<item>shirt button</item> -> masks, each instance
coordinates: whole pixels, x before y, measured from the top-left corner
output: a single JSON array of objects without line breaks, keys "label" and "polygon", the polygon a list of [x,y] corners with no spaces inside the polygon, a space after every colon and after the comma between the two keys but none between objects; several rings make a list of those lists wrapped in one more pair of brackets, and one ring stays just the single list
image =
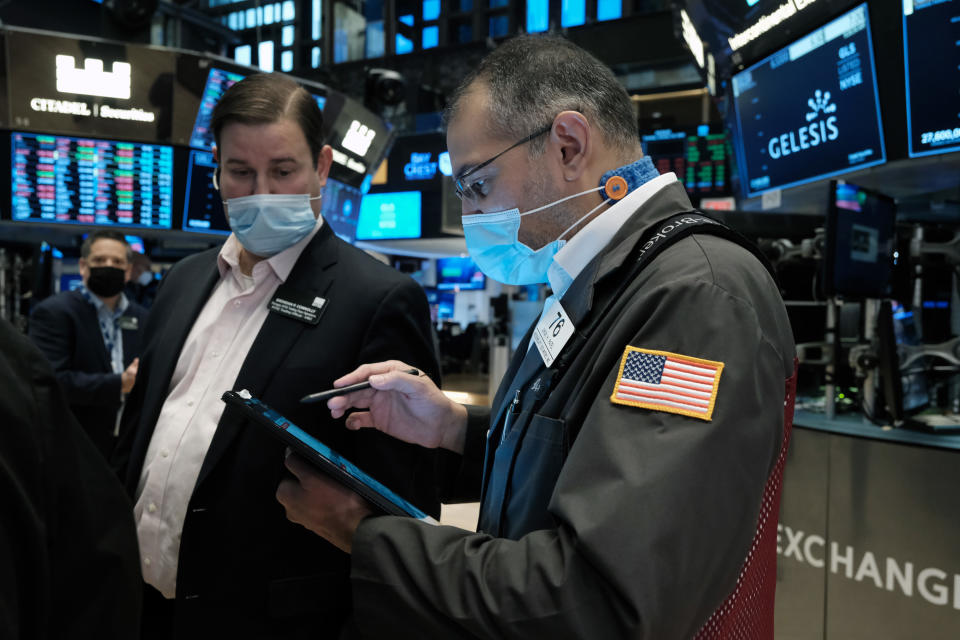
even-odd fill
[{"label": "shirt button", "polygon": [[152,513],[156,512],[157,508],[155,504],[156,503],[150,503],[148,506],[148,510],[151,514]]},{"label": "shirt button", "polygon": [[169,456],[169,451],[165,449],[164,448],[161,452],[161,456],[165,458]]},{"label": "shirt button", "polygon": [[194,406],[194,401],[190,400],[186,403],[188,407],[190,407]]},{"label": "shirt button", "polygon": [[144,565],[149,567],[151,564],[151,559],[147,557],[148,558],[144,558],[143,563],[144,561]]},{"label": "shirt button", "polygon": [[214,351],[212,352],[211,353],[211,357],[214,358],[218,357],[219,353],[215,351]]},{"label": "shirt button", "polygon": [[234,300],[234,306],[240,306],[242,304],[240,300],[236,300],[235,302]]}]

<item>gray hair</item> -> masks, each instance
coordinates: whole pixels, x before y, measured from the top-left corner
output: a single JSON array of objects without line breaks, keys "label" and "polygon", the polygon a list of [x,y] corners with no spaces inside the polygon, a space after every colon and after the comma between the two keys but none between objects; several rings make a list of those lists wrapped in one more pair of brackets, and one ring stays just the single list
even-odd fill
[{"label": "gray hair", "polygon": [[[469,94],[475,84],[483,84],[489,89],[491,118],[487,124],[490,134],[501,138],[518,140],[550,124],[559,112],[571,110],[580,112],[600,131],[605,142],[626,156],[639,152],[638,127],[635,112],[630,97],[609,68],[588,52],[561,37],[524,35],[507,40],[485,58],[461,83],[452,95],[444,115],[445,122],[449,124],[455,118],[462,99]],[[541,154],[545,147],[545,137],[538,137],[529,144],[530,154]]]}]

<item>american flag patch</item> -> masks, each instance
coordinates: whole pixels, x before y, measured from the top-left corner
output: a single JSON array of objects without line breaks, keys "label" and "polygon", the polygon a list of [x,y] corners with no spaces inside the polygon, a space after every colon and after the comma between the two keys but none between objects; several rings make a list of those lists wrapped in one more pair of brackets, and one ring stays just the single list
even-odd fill
[{"label": "american flag patch", "polygon": [[610,399],[614,403],[685,415],[705,420],[711,420],[720,377],[724,364],[717,362],[665,352],[648,350],[627,345],[624,352],[614,390]]}]

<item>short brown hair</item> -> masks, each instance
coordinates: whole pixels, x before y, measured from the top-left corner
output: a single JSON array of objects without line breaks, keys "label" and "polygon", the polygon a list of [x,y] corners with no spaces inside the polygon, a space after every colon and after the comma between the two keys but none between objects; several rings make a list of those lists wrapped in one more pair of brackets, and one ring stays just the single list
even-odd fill
[{"label": "short brown hair", "polygon": [[252,74],[230,87],[223,95],[214,108],[212,115],[211,124],[216,144],[220,147],[220,134],[225,125],[232,122],[255,125],[274,123],[288,116],[299,125],[309,146],[315,168],[323,145],[322,125],[323,121],[322,113],[314,97],[294,80],[282,74]]},{"label": "short brown hair", "polygon": [[87,235],[83,241],[81,247],[81,257],[87,259],[92,249],[93,244],[98,240],[105,239],[113,240],[122,243],[126,248],[126,255],[128,263],[132,263],[134,253],[129,243],[123,234],[112,230],[97,230]]}]

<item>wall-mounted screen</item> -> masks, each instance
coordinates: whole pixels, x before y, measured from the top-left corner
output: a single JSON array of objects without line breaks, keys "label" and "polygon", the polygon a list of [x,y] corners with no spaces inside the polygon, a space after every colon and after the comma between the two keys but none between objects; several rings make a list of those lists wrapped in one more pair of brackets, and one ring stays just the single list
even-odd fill
[{"label": "wall-mounted screen", "polygon": [[429,305],[431,309],[431,319],[433,322],[452,319],[454,315],[455,305],[455,292],[451,291],[440,291],[435,288],[425,287],[424,290]]},{"label": "wall-mounted screen", "polygon": [[323,190],[322,207],[322,215],[325,221],[337,235],[348,242],[352,242],[356,239],[362,194],[357,188],[342,183],[329,177]]},{"label": "wall-mounted screen", "polygon": [[362,197],[356,236],[356,240],[367,240],[417,238],[421,237],[421,212],[422,194],[418,191],[403,191],[405,192],[369,193]]},{"label": "wall-mounted screen", "polygon": [[173,150],[170,146],[58,136],[19,132],[11,132],[12,220],[18,221],[110,225],[170,229],[172,224],[173,194]]},{"label": "wall-mounted screen", "polygon": [[213,186],[213,177],[216,167],[212,152],[194,149],[189,155],[182,228],[186,231],[229,234],[231,230],[225,216],[219,192]]},{"label": "wall-mounted screen", "polygon": [[956,151],[960,151],[960,96],[957,91],[960,86],[960,0],[903,0],[903,23],[904,53],[907,99],[909,156],[915,157]]},{"label": "wall-mounted screen", "polygon": [[331,167],[330,176],[344,183],[359,187],[368,173],[372,173],[379,165],[385,155],[394,136],[393,132],[387,129],[385,122],[358,102],[338,92],[330,91],[326,97],[324,108],[324,128],[326,136],[325,140],[332,148],[334,161]]},{"label": "wall-mounted screen", "polygon": [[824,253],[824,290],[827,295],[840,295],[851,299],[878,298],[889,296],[894,257],[896,208],[893,199],[882,194],[839,180],[830,182]]},{"label": "wall-mounted screen", "polygon": [[176,70],[174,53],[160,48],[5,28],[10,117],[14,127],[73,135],[158,142],[169,142],[171,138],[173,92]]},{"label": "wall-mounted screen", "polygon": [[190,146],[203,149],[212,149],[214,142],[214,137],[211,128],[212,112],[216,104],[227,89],[244,78],[244,75],[217,68],[210,68],[204,88],[190,141]]},{"label": "wall-mounted screen", "polygon": [[806,36],[734,76],[732,80],[738,135],[738,157],[741,163],[741,182],[748,197],[769,190],[788,187],[882,163],[886,160],[877,93],[872,44],[866,3],[862,4]]},{"label": "wall-mounted screen", "polygon": [[451,257],[447,258],[438,258],[436,268],[437,289],[472,290],[476,289],[481,290],[485,288],[485,276],[470,257]]},{"label": "wall-mounted screen", "polygon": [[641,137],[644,154],[649,156],[660,173],[673,172],[685,186],[689,194],[700,197],[721,196],[730,192],[729,171],[729,141],[726,132],[711,133],[709,125],[702,125],[687,131],[675,131],[671,129],[660,129]]}]

